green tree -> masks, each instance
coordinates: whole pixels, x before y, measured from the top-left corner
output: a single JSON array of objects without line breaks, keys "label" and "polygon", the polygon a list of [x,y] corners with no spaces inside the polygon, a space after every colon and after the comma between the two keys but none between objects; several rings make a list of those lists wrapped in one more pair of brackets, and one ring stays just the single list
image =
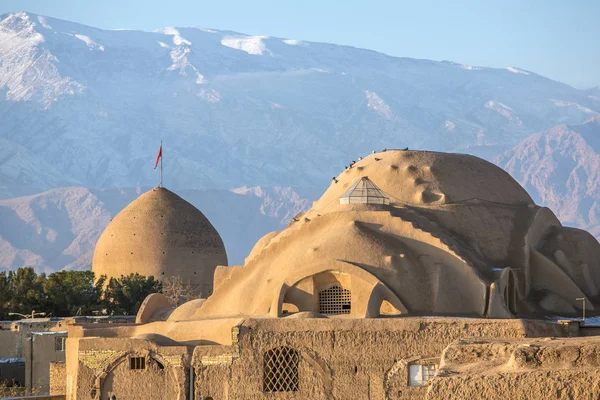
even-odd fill
[{"label": "green tree", "polygon": [[39,275],[30,267],[19,268],[16,272],[10,271],[7,277],[7,281],[9,289],[10,297],[7,303],[7,308],[9,312],[14,312],[28,314],[34,310],[38,311],[42,311],[45,300],[45,295],[43,291],[43,283],[46,279],[45,273]]},{"label": "green tree", "polygon": [[8,318],[9,308],[8,310],[9,302],[13,297],[7,272],[3,270],[0,274],[0,319],[5,320]]},{"label": "green tree", "polygon": [[137,274],[127,275],[117,279],[113,279],[106,285],[106,276],[101,276],[96,282],[93,271],[60,271],[49,275],[37,274],[32,267],[24,267],[14,271],[0,272],[0,319],[16,319],[21,318],[7,315],[11,312],[29,315],[34,311],[60,317],[80,315],[91,315],[98,311],[108,311],[115,314],[135,315],[142,302],[149,294],[162,291],[162,284],[151,276],[147,277]]},{"label": "green tree", "polygon": [[104,304],[102,299],[105,277],[102,277],[95,283],[93,271],[60,271],[49,275],[43,284],[43,289],[45,296],[45,311],[55,316],[73,316],[78,314],[83,315],[92,315],[94,311],[99,311],[103,309]]},{"label": "green tree", "polygon": [[149,294],[162,292],[162,285],[160,281],[155,280],[153,276],[146,277],[137,273],[117,278],[111,278],[104,292],[104,299],[111,314],[130,315],[136,315],[143,301]]}]

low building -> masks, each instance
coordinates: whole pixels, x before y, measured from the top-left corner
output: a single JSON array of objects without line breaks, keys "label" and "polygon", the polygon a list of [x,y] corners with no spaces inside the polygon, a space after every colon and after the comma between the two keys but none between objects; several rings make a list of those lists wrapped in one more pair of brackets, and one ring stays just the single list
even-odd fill
[{"label": "low building", "polygon": [[43,318],[25,319],[17,321],[0,321],[0,381],[4,381],[9,386],[22,387],[24,392],[31,393],[50,393],[50,363],[64,364],[66,360],[66,348],[67,326],[76,323],[112,323],[119,322],[124,323],[133,322],[132,317],[84,317],[62,318]]},{"label": "low building", "polygon": [[25,367],[26,362],[25,358],[2,358],[0,361],[0,386],[9,387],[25,387],[25,378],[26,374]]},{"label": "low building", "polygon": [[10,384],[23,387],[27,392],[34,392],[49,393],[49,362],[65,362],[65,341],[67,336],[66,321],[58,318],[35,318],[16,321],[8,321],[0,322],[0,375],[2,379]]},{"label": "low building", "polygon": [[[562,226],[551,210],[536,205],[524,189],[499,167],[473,156],[430,152],[389,150],[366,157],[343,171],[308,212],[296,216],[285,230],[268,234],[259,240],[241,267],[218,266],[214,272],[213,295],[172,308],[165,296],[156,293],[145,299],[133,325],[114,326],[76,324],[68,327],[65,398],[69,399],[140,399],[159,398],[196,400],[255,399],[398,399],[437,398],[462,393],[451,373],[476,373],[478,367],[467,366],[487,357],[501,367],[515,346],[502,348],[497,343],[550,343],[540,338],[565,338],[583,335],[576,323],[559,323],[548,316],[578,316],[585,301],[586,309],[596,313],[600,291],[600,244],[587,232]],[[552,398],[553,381],[540,379],[536,384]],[[587,361],[579,360],[581,367],[599,374],[593,356]],[[453,348],[464,349],[453,365],[448,357]],[[478,397],[476,384],[463,388],[468,397]],[[529,373],[525,367],[506,373]],[[557,364],[548,363],[548,369],[558,369]],[[500,395],[490,389],[490,399]],[[577,338],[563,343],[579,343]]]}]

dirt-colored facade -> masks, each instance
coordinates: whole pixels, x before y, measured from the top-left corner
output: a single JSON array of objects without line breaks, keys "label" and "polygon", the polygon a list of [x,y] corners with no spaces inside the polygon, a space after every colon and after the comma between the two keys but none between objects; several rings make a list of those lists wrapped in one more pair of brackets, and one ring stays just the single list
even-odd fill
[{"label": "dirt-colored facade", "polygon": [[0,364],[5,360],[22,360],[23,367],[3,372],[4,378],[17,381],[30,392],[33,388],[35,392],[48,393],[49,389],[50,379],[48,366],[51,361],[65,361],[64,347],[56,347],[57,340],[64,344],[67,336],[66,321],[62,319],[37,318],[35,319],[0,323]]},{"label": "dirt-colored facade", "polygon": [[[298,390],[284,397],[292,399],[412,399],[423,398],[426,392],[426,386],[409,386],[408,366],[412,364],[438,364],[444,346],[462,337],[523,337],[542,334],[563,335],[563,328],[533,321],[501,320],[496,321],[453,319],[392,318],[375,320],[343,320],[325,321],[318,319],[248,320],[239,327],[237,350],[239,355],[232,358],[231,362],[213,363],[211,357],[202,355],[202,348],[197,348],[192,362],[197,376],[195,383],[196,399],[272,399],[275,393],[265,391],[265,356],[274,349],[288,348],[298,352],[300,362],[298,366]],[[228,380],[223,380],[222,374],[229,376]]]},{"label": "dirt-colored facade", "polygon": [[119,322],[135,322],[131,317],[76,317],[72,318],[39,318],[16,321],[6,321],[0,322],[0,379],[9,382],[16,382],[28,392],[41,393],[50,393],[52,384],[61,386],[60,379],[56,377],[52,378],[50,365],[55,362],[64,364],[66,360],[66,348],[67,326],[77,323],[92,322],[93,324]]},{"label": "dirt-colored facade", "polygon": [[[143,339],[103,338],[85,337],[94,332],[82,327],[71,327],[68,350],[69,358],[67,376],[67,399],[109,399],[113,396],[130,399],[166,398],[173,399],[270,399],[277,398],[300,399],[408,399],[425,398],[427,386],[409,386],[409,366],[424,363],[438,365],[443,349],[452,342],[465,337],[489,337],[518,338],[548,336],[567,336],[568,330],[562,325],[547,322],[511,319],[497,320],[438,318],[340,319],[331,320],[315,318],[287,318],[281,319],[248,319],[231,329],[230,345],[179,346],[160,337],[147,336]],[[298,355],[297,389],[286,394],[265,390],[265,354],[281,348],[289,349]],[[132,359],[144,358],[145,368],[132,369]],[[115,327],[113,333],[127,329]],[[191,394],[189,383],[194,382]]]},{"label": "dirt-colored facade", "polygon": [[30,345],[24,354],[27,361],[26,366],[26,388],[33,388],[39,393],[50,393],[50,364],[56,362],[66,362],[66,345],[67,331],[66,331],[46,332],[33,332],[30,338]]},{"label": "dirt-colored facade", "polygon": [[439,372],[431,381],[428,388],[427,397],[433,399],[457,399],[474,398],[497,399],[598,399],[600,395],[600,337],[584,338],[550,338],[534,340],[528,339],[510,339],[462,340],[451,345],[444,351]]},{"label": "dirt-colored facade", "polygon": [[[481,159],[469,155],[393,150],[370,155],[346,168],[308,212],[295,216],[285,230],[270,233],[258,241],[241,267],[218,266],[214,269],[213,292],[207,299],[194,299],[174,309],[163,294],[152,294],[143,302],[134,324],[106,326],[73,325],[68,330],[66,372],[66,396],[68,400],[92,399],[101,400],[162,398],[196,400],[301,399],[393,399],[444,398],[459,381],[440,379],[449,350],[462,340],[506,340],[577,336],[582,333],[575,324],[543,320],[549,315],[578,315],[584,301],[591,312],[600,306],[600,244],[587,232],[563,227],[549,209],[535,205],[527,192],[504,171]],[[169,250],[181,259],[192,252],[189,243],[175,240]],[[121,244],[103,240],[101,252],[122,251]],[[184,222],[180,233],[176,224],[171,227],[176,239],[188,231]],[[477,384],[465,387],[465,393],[477,399]],[[429,386],[437,377],[447,385]],[[535,381],[529,370],[517,371]],[[596,364],[586,364],[595,377]],[[499,361],[509,350],[495,354]]]},{"label": "dirt-colored facade", "polygon": [[66,362],[51,362],[49,365],[50,385],[49,394],[54,395],[66,395]]}]

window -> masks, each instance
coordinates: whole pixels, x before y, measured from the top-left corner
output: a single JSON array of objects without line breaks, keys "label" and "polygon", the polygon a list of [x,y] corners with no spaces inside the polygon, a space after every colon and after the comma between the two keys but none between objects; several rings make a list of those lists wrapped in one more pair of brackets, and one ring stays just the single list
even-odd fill
[{"label": "window", "polygon": [[65,350],[66,337],[55,337],[55,351],[62,352],[66,351]]},{"label": "window", "polygon": [[299,359],[299,355],[297,351],[288,347],[280,347],[268,351],[264,354],[263,377],[263,392],[293,392],[298,391],[299,381],[298,369]]},{"label": "window", "polygon": [[409,386],[425,386],[429,383],[427,382],[434,377],[436,370],[436,366],[433,364],[413,364],[409,366]]},{"label": "window", "polygon": [[145,358],[143,357],[131,357],[130,360],[130,369],[133,370],[141,370],[145,369]]},{"label": "window", "polygon": [[351,314],[351,291],[338,286],[333,286],[319,292],[319,313],[328,315],[343,314]]}]

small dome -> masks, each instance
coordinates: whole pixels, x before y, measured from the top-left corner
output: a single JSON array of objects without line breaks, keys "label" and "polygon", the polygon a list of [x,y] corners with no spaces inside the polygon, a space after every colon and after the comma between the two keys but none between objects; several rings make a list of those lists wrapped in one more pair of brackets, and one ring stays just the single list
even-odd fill
[{"label": "small dome", "polygon": [[111,221],[97,242],[93,259],[92,268],[96,276],[105,275],[109,278],[136,273],[162,280],[171,277],[180,277],[183,283],[198,286],[204,296],[212,293],[214,271],[217,265],[227,265],[227,258],[223,242],[217,231],[203,214],[195,207],[172,192],[164,188],[154,188],[141,196],[126,207]]}]

